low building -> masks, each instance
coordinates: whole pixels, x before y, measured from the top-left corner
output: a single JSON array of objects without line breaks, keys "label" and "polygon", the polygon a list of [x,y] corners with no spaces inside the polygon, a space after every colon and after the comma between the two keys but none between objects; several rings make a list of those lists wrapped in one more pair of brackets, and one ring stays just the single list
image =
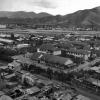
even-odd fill
[{"label": "low building", "polygon": [[16,62],[22,65],[20,66],[24,68],[27,66],[27,67],[33,64],[32,60],[31,60],[27,57],[26,56],[28,55],[20,55],[16,56],[13,56],[12,59]]},{"label": "low building", "polygon": [[63,65],[61,66],[65,65],[63,66],[69,66],[67,65],[73,64],[73,62],[70,58],[66,58],[53,55],[45,54],[42,58],[42,60],[49,63],[54,64]]},{"label": "low building", "polygon": [[61,68],[65,68],[64,67],[66,68],[71,65],[73,64],[73,62],[70,58],[66,58],[58,56],[48,54],[38,53],[36,51],[36,54],[35,52],[31,58],[33,60],[39,62],[37,63],[42,63],[43,65],[43,63],[48,65],[49,66],[53,66]]},{"label": "low building", "polygon": [[0,24],[0,29],[6,29],[7,26],[4,24]]},{"label": "low building", "polygon": [[37,87],[31,87],[33,88],[26,89],[26,93],[30,95],[35,95],[40,92],[40,89]]},{"label": "low building", "polygon": [[59,48],[55,47],[53,46],[55,45],[49,44],[44,44],[40,46],[37,50],[37,52],[45,53],[48,54],[57,55],[61,55],[61,50]]},{"label": "low building", "polygon": [[36,82],[37,79],[39,79],[35,76],[29,73],[25,73],[27,74],[23,74],[22,77],[22,83],[26,83],[27,85],[34,86]]},{"label": "low building", "polygon": [[62,51],[65,55],[65,56],[69,55],[68,56],[78,57],[79,58],[83,58],[84,60],[88,60],[90,56],[91,52],[89,51],[84,50],[80,49],[79,50],[75,49],[70,49],[68,50],[62,50]]},{"label": "low building", "polygon": [[12,40],[8,39],[0,38],[0,42],[6,44],[13,44],[15,42]]},{"label": "low building", "polygon": [[26,48],[30,46],[29,44],[18,44],[16,48],[20,49],[21,48]]}]

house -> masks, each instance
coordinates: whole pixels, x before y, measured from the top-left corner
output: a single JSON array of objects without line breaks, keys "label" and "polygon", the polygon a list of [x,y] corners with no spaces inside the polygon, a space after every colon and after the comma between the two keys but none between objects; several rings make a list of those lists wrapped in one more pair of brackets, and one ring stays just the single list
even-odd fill
[{"label": "house", "polygon": [[5,24],[0,24],[0,29],[6,29],[7,25]]},{"label": "house", "polygon": [[16,55],[18,56],[13,56],[12,59],[16,62],[22,65],[20,66],[22,67],[26,67],[27,65],[27,67],[33,64],[32,60],[29,59],[31,58],[25,57],[29,55]]},{"label": "house", "polygon": [[48,54],[57,55],[61,55],[61,50],[59,48],[55,47],[53,46],[55,45],[49,44],[44,44],[40,46],[37,50],[37,52],[45,53]]},{"label": "house", "polygon": [[35,76],[29,73],[25,73],[27,74],[23,74],[22,77],[22,83],[26,83],[27,85],[34,86],[36,82],[36,80],[37,80],[39,79]]},{"label": "house", "polygon": [[58,100],[71,100],[72,99],[72,95],[69,93],[65,91],[56,91],[55,93],[54,91],[54,96],[53,97]]},{"label": "house", "polygon": [[23,82],[22,81],[23,74],[24,76],[27,72],[22,70],[20,71],[16,71],[15,74],[18,79],[19,82]]},{"label": "house", "polygon": [[37,61],[41,60],[41,58],[44,54],[40,52],[36,52],[32,54],[31,59],[35,61]]},{"label": "house", "polygon": [[34,87],[26,89],[26,93],[30,95],[34,95],[38,93],[39,93],[40,89],[38,87],[34,86]]}]

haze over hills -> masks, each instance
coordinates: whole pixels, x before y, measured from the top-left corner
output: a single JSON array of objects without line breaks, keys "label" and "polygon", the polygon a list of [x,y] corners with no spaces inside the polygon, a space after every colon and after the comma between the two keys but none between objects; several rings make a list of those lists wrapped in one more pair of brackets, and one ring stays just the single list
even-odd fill
[{"label": "haze over hills", "polygon": [[[33,12],[25,12],[21,11],[17,12],[5,12],[1,11],[0,13],[0,17],[2,17],[0,21],[0,22],[4,23],[2,22],[7,22],[4,20],[7,20],[9,22],[20,23],[35,24],[52,24],[59,25],[63,27],[78,27],[82,26],[81,27],[89,26],[93,25],[92,26],[100,27],[100,7],[95,7],[97,8],[82,10],[80,10],[76,12],[69,14],[63,16],[59,15],[54,16],[46,13],[41,13],[37,14]],[[3,17],[8,17],[6,18],[2,20]],[[15,19],[17,20],[14,20]]]}]

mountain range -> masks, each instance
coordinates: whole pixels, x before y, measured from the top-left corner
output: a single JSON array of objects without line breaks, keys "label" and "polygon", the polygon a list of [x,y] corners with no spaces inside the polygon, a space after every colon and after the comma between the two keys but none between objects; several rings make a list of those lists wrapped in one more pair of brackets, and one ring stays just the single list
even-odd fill
[{"label": "mountain range", "polygon": [[40,13],[36,14],[38,13],[33,12],[29,12],[19,11],[15,12],[5,11],[0,11],[0,17],[14,18],[32,18],[30,19],[36,18],[40,18],[44,17],[51,16],[50,14],[44,12]]},{"label": "mountain range", "polygon": [[83,27],[88,26],[93,26],[100,27],[100,7],[94,7],[96,8],[81,10],[77,11],[73,13],[69,14],[63,16],[59,15],[54,16],[50,14],[46,13],[42,12],[44,13],[37,13],[39,14],[32,12],[26,12],[22,11],[14,12],[4,11],[0,11],[0,23],[6,23],[6,21],[13,23],[21,23],[36,24],[52,24],[59,25],[63,27],[77,27],[81,26],[81,27],[85,26]]}]

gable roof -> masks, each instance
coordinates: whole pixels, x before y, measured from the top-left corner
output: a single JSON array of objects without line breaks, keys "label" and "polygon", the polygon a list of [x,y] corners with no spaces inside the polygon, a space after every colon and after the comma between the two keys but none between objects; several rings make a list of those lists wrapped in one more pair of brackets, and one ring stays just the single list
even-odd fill
[{"label": "gable roof", "polygon": [[66,65],[66,62],[70,61],[69,65],[70,64],[72,64],[73,63],[71,59],[58,56],[51,55],[47,54],[44,54],[42,58],[42,60],[52,63],[63,65]]},{"label": "gable roof", "polygon": [[40,46],[40,50],[44,51],[48,50],[49,51],[55,51],[59,50],[56,46],[55,48],[53,44],[44,44]]},{"label": "gable roof", "polygon": [[66,58],[58,56],[47,54],[45,54],[37,52],[33,54],[31,58],[33,60],[40,60],[45,61],[51,63],[63,65],[69,64],[68,63],[65,62],[69,62],[70,65],[71,64],[74,62],[69,58]]}]

